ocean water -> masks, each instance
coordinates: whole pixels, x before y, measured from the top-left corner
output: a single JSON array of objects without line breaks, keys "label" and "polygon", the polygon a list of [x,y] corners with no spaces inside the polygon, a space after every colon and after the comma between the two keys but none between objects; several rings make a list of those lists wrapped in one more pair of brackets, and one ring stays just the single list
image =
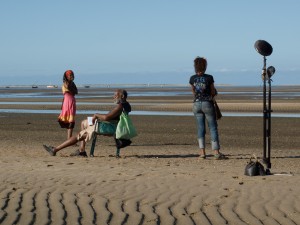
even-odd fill
[{"label": "ocean water", "polygon": [[[182,112],[162,111],[134,111],[129,114],[134,115],[146,115],[165,116],[193,116],[193,112]],[[23,113],[40,114],[60,114],[61,110],[42,110],[20,109],[0,109],[0,113],[20,113],[25,114]],[[222,113],[223,117],[261,117],[264,115],[261,113],[255,113],[239,112],[241,113],[233,112],[226,112]],[[272,117],[291,118],[300,118],[300,113],[272,113],[271,115]],[[94,114],[96,110],[77,110],[76,113],[85,115]],[[107,113],[107,111],[98,111],[100,114]]]},{"label": "ocean water", "polygon": [[[61,105],[62,94],[60,88],[51,88],[43,87],[33,88],[30,86],[18,86],[14,87],[0,87],[0,105],[8,106],[0,110],[0,113],[42,113],[59,114],[61,110],[40,110],[22,109],[14,109],[10,106],[15,104],[20,105]],[[189,87],[184,85],[180,86],[148,86],[142,86],[128,87],[129,97],[142,96],[142,97],[177,96],[189,96],[192,100],[192,95]],[[112,103],[101,102],[101,98],[105,98],[113,96],[115,88],[121,88],[116,86],[117,87],[79,87],[79,95],[76,96],[77,101],[77,105],[93,105],[97,104],[108,105],[112,105]],[[219,95],[228,96],[235,96],[244,97],[250,99],[263,99],[262,87],[229,87],[218,87]],[[287,87],[275,87],[275,91],[272,92],[272,99],[280,99],[285,100],[298,99],[300,96],[300,88],[295,88],[291,90]],[[185,116],[193,116],[192,112],[150,111],[134,111],[131,115],[152,115]],[[262,116],[262,113],[245,113],[227,112],[222,114],[225,116],[237,116],[258,117]],[[300,117],[300,112],[298,113],[272,113],[272,117]],[[100,100],[96,102],[79,102],[87,98],[97,98]],[[89,114],[94,113],[94,111],[82,110],[77,110],[77,114]],[[19,99],[23,101],[11,102],[5,101],[5,99]],[[139,105],[139,103],[135,103],[131,105]],[[146,103],[152,105],[156,103]],[[103,114],[107,112],[99,112]],[[45,101],[46,99],[51,101]]]}]

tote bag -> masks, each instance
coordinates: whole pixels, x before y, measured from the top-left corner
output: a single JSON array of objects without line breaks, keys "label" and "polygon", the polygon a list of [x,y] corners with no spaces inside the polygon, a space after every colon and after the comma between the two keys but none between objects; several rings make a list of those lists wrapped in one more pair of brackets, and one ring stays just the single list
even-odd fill
[{"label": "tote bag", "polygon": [[128,139],[128,140],[138,135],[135,128],[133,124],[131,119],[128,114],[123,111],[121,115],[120,114],[120,119],[117,126],[116,133],[116,139]]},{"label": "tote bag", "polygon": [[[253,154],[253,157],[251,157],[249,162],[248,163],[245,168],[245,170],[244,174],[248,176],[265,176],[266,174],[266,172],[263,165],[259,162],[258,161],[257,157]],[[250,160],[254,157],[255,161]]]}]

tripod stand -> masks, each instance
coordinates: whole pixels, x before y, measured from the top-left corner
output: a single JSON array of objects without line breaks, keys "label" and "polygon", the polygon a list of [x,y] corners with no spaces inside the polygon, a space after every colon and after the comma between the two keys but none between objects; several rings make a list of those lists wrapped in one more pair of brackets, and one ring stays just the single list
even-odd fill
[{"label": "tripod stand", "polygon": [[[272,80],[271,79],[272,74],[271,74],[270,70],[275,67],[269,67],[267,73],[266,64],[266,58],[264,55],[264,66],[262,71],[263,87],[263,139],[263,162],[266,166],[266,174],[270,176],[271,162],[271,115],[272,111],[271,106],[271,84]],[[267,82],[268,84],[268,94],[267,91]]]},{"label": "tripod stand", "polygon": [[[268,56],[272,54],[273,49],[271,45],[267,42],[263,40],[257,40],[254,45],[256,50],[259,54],[263,55],[263,67],[262,71],[263,87],[263,162],[266,166],[266,174],[270,176],[271,160],[271,111],[272,113],[271,106],[271,76],[275,73],[275,69],[272,65],[266,69],[266,56]],[[268,94],[267,91],[267,82],[268,84]]]}]

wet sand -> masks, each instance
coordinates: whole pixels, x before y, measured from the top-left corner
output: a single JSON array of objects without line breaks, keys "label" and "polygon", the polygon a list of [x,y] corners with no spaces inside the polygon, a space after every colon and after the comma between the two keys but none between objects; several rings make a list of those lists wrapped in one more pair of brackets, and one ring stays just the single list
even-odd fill
[{"label": "wet sand", "polygon": [[[271,171],[273,175],[250,177],[244,175],[245,166],[253,154],[261,158],[263,150],[262,117],[224,117],[218,122],[222,152],[228,156],[227,160],[214,160],[207,135],[207,152],[210,156],[205,160],[198,159],[198,152],[195,122],[193,116],[131,116],[139,134],[133,141],[132,145],[121,150],[121,158],[115,158],[115,147],[111,137],[98,137],[94,158],[80,158],[68,156],[79,147],[73,146],[59,152],[56,157],[52,157],[42,148],[42,144],[57,145],[66,139],[66,131],[60,128],[56,121],[57,115],[51,114],[12,114],[0,113],[1,140],[0,151],[0,175],[1,179],[0,194],[0,224],[209,224],[300,224],[300,218],[300,147],[300,118],[272,118]],[[168,103],[175,102],[171,108],[181,105],[181,99],[169,99]],[[75,133],[79,130],[79,122],[86,115],[78,115]],[[131,100],[145,102],[150,99],[135,98]],[[90,142],[86,148],[89,154]],[[161,101],[157,97],[154,101]]]}]

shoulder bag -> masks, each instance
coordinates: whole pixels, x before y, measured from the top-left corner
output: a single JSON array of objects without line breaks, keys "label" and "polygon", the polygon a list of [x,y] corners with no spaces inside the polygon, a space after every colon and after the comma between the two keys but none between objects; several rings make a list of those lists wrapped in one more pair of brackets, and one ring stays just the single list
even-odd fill
[{"label": "shoulder bag", "polygon": [[120,119],[117,126],[116,131],[116,139],[126,139],[128,140],[136,136],[137,136],[137,132],[133,124],[131,119],[127,113],[123,111],[120,116]]},{"label": "shoulder bag", "polygon": [[214,99],[213,103],[215,108],[216,118],[218,120],[222,118],[222,114],[216,101]]}]

